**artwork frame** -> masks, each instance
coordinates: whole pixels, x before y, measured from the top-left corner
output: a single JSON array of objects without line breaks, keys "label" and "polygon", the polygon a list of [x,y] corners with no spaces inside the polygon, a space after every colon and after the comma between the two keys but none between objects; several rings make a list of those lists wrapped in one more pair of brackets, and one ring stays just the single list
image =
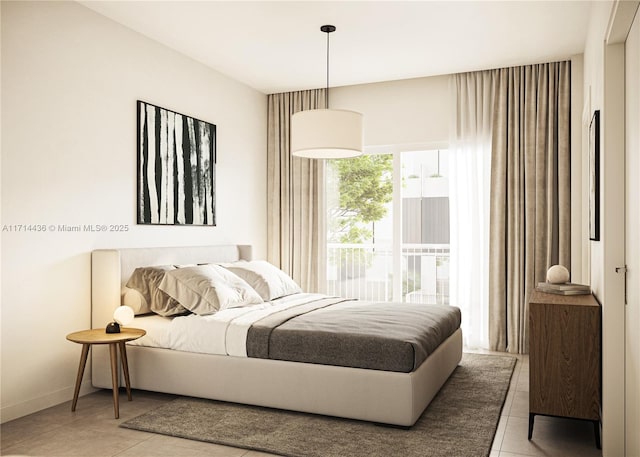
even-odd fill
[{"label": "artwork frame", "polygon": [[216,226],[216,180],[215,167],[217,158],[216,143],[217,136],[216,125],[208,122],[139,100],[137,105],[137,223],[144,225],[173,225]]},{"label": "artwork frame", "polygon": [[595,241],[600,241],[600,110],[595,110],[589,125],[589,239]]}]

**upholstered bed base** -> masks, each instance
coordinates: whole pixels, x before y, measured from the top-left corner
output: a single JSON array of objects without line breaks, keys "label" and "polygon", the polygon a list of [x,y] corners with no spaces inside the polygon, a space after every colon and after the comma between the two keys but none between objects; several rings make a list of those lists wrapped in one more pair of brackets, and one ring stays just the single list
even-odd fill
[{"label": "upholstered bed base", "polygon": [[[405,426],[413,425],[458,364],[462,354],[462,330],[458,330],[437,348],[416,371],[409,373],[392,372],[271,360],[194,353],[129,345],[127,350],[132,387],[141,389],[349,418]],[[113,311],[120,303],[120,289],[136,266],[154,265],[172,263],[226,262],[250,257],[250,247],[214,246],[201,248],[168,248],[109,250],[94,251],[92,258],[93,307],[92,322],[94,328],[102,327],[110,321]],[[95,344],[92,350],[92,382],[95,387],[111,388],[111,379],[108,350]],[[203,257],[203,250],[210,250]]]}]

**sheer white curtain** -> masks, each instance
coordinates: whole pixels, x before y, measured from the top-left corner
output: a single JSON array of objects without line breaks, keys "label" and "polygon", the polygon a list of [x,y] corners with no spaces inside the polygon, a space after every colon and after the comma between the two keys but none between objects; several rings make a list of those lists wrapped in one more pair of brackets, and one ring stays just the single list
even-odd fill
[{"label": "sheer white curtain", "polygon": [[465,345],[470,348],[489,348],[489,290],[489,226],[490,204],[489,196],[491,176],[491,153],[493,104],[496,82],[496,73],[491,71],[451,75],[450,84],[453,106],[450,130],[449,158],[450,186],[449,192],[450,206],[450,304],[460,307],[462,314],[462,326]]}]

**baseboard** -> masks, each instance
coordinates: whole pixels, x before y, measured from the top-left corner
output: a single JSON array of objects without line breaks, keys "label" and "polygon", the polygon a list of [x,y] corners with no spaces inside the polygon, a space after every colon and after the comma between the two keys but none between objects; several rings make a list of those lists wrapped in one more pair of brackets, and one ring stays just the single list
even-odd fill
[{"label": "baseboard", "polygon": [[[68,387],[42,396],[19,403],[0,408],[0,423],[4,423],[42,410],[62,403],[71,401],[73,399],[74,387]],[[88,380],[82,383],[79,396],[83,396],[98,390],[92,386],[90,380]]]}]

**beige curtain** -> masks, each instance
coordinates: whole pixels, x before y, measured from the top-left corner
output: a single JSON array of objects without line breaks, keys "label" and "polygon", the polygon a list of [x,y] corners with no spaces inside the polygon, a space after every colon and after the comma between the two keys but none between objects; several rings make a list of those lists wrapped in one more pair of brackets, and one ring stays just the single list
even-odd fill
[{"label": "beige curtain", "polygon": [[547,268],[556,263],[570,268],[570,62],[560,62],[499,70],[493,122],[490,227],[490,331],[490,349],[515,353],[528,353],[528,299],[537,282],[545,280]]},{"label": "beige curtain", "polygon": [[288,273],[306,292],[321,292],[324,287],[324,200],[323,195],[324,173],[324,161],[293,157],[290,153],[290,124],[291,116],[298,111],[321,108],[325,108],[325,89],[302,91],[268,95],[268,106],[267,191],[268,224],[267,231],[267,260]]}]

